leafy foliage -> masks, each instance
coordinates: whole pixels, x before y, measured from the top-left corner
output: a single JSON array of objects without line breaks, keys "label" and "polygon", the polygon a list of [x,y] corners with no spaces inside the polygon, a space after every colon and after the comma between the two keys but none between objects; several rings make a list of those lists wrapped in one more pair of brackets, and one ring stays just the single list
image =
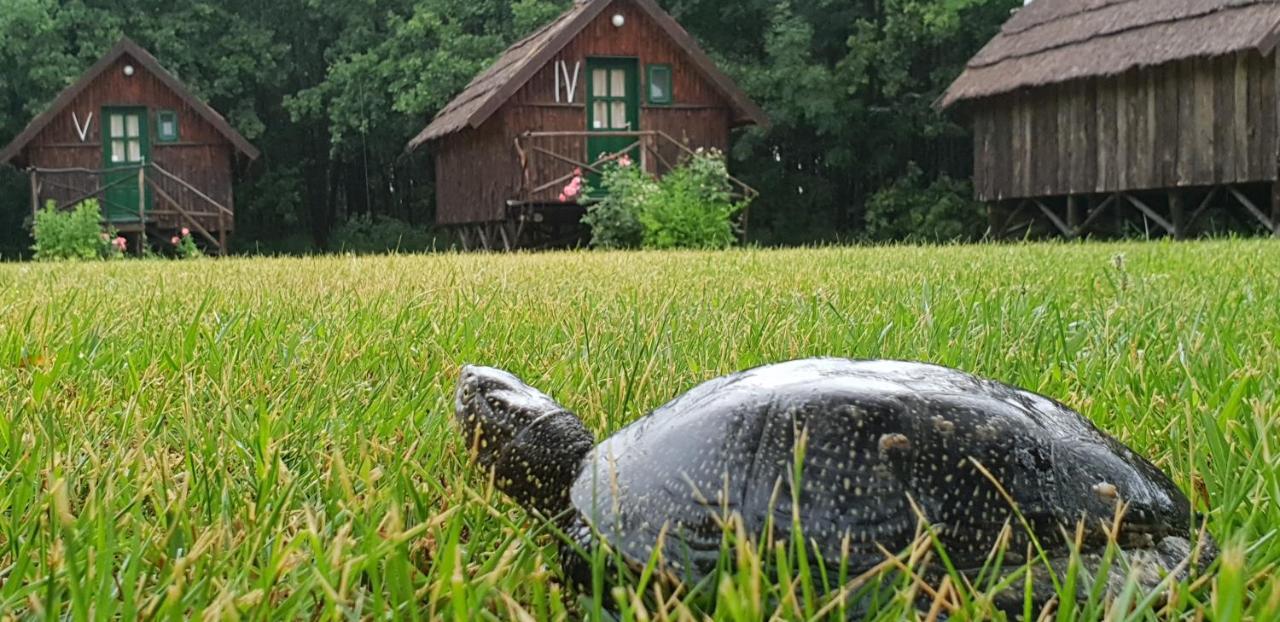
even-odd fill
[{"label": "leafy foliage", "polygon": [[191,233],[188,229],[182,229],[181,235],[173,237],[170,241],[174,248],[174,255],[180,259],[196,259],[204,257],[204,253],[196,243]]},{"label": "leafy foliage", "polygon": [[919,168],[911,163],[906,174],[870,198],[866,212],[866,237],[879,241],[908,240],[923,242],[972,241],[982,238],[986,227],[986,205],[972,199],[973,193],[971,184],[943,175],[929,183]]},{"label": "leafy foliage", "polygon": [[696,248],[700,249],[727,248],[735,242],[734,218],[746,205],[732,201],[730,180],[723,155],[715,151],[700,151],[659,180],[655,180],[639,166],[626,159],[605,165],[598,191],[587,189],[582,199],[588,206],[583,222],[591,228],[593,247],[614,249],[642,247],[652,249]]},{"label": "leafy foliage", "polygon": [[[431,154],[403,155],[404,144],[508,44],[543,24],[569,5],[571,0],[368,0],[350,3],[285,0],[265,5],[254,0],[73,0],[4,0],[0,18],[0,141],[13,136],[124,33],[143,44],[265,152],[237,193],[237,247],[270,251],[274,248],[332,249],[334,230],[359,213],[390,217],[418,226],[433,221],[433,187]],[[1019,0],[738,0],[660,0],[767,112],[772,126],[740,131],[730,152],[734,174],[762,192],[752,209],[751,234],[755,240],[780,244],[864,235],[869,197],[906,174],[909,161],[918,163],[925,185],[944,175],[963,180],[971,174],[969,135],[956,118],[941,114],[930,106],[969,57],[994,33]],[[0,172],[0,253],[28,247],[21,221],[30,215],[25,178],[6,168]]]},{"label": "leafy foliage", "polygon": [[645,229],[639,216],[649,201],[659,194],[658,183],[638,166],[623,166],[613,163],[605,165],[601,175],[598,190],[587,186],[582,199],[587,205],[587,213],[581,221],[591,229],[591,245],[596,248],[607,249],[627,249],[638,248],[645,242]]},{"label": "leafy foliage", "polygon": [[412,226],[402,221],[387,216],[372,216],[365,214],[350,219],[334,232],[331,247],[338,251],[358,254],[405,253],[425,252],[435,250],[438,242],[436,234],[427,229]]},{"label": "leafy foliage", "polygon": [[720,249],[732,246],[737,236],[732,222],[746,205],[733,202],[729,177],[723,156],[717,152],[700,152],[664,177],[659,183],[659,191],[649,200],[645,202],[638,216],[644,230],[644,247],[655,249],[696,248],[701,249]]},{"label": "leafy foliage", "polygon": [[54,203],[50,202],[35,215],[33,230],[35,243],[32,248],[38,260],[84,260],[105,259],[119,256],[121,250],[113,233],[103,231],[101,227],[102,216],[98,202],[91,199],[80,203],[72,210],[58,210]]}]

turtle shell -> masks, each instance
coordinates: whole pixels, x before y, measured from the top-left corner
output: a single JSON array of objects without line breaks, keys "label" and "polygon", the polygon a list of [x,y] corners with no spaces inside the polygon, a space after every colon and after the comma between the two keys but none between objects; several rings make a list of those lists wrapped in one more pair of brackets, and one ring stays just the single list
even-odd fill
[{"label": "turtle shell", "polygon": [[709,381],[656,410],[598,445],[588,456],[571,492],[572,503],[583,519],[630,560],[643,565],[662,541],[665,565],[691,579],[707,575],[719,558],[726,517],[738,516],[747,533],[760,538],[768,525],[775,539],[791,539],[794,518],[829,565],[844,563],[851,571],[864,570],[884,560],[876,545],[897,553],[915,539],[921,513],[933,525],[956,568],[978,568],[985,561],[1007,523],[1015,536],[1006,558],[1016,562],[1026,531],[1010,509],[1014,503],[1046,549],[1065,548],[1061,527],[1073,531],[1083,518],[1088,542],[1102,537],[1101,524],[1110,524],[1122,499],[1129,507],[1124,534],[1133,546],[1150,546],[1166,534],[1188,535],[1191,520],[1188,500],[1164,473],[1062,404],[1042,396],[952,369],[917,363],[815,359],[759,368]]}]

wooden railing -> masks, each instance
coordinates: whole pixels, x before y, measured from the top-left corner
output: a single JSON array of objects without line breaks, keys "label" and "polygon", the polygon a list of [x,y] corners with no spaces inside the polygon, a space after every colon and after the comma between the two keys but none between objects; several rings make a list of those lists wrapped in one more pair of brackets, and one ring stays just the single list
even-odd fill
[{"label": "wooden railing", "polygon": [[[127,184],[136,184],[138,192],[137,222],[144,246],[147,226],[161,217],[170,217],[200,236],[216,248],[219,255],[226,254],[226,234],[235,217],[232,210],[186,181],[155,163],[151,163],[99,170],[80,168],[29,168],[33,217],[41,207],[41,196],[47,188],[70,197],[54,203],[57,210],[70,210],[92,198],[105,202],[108,190]],[[147,187],[164,203],[164,208],[147,208]],[[109,217],[111,211],[109,206],[104,215],[103,226],[112,226],[123,221]],[[217,234],[211,233],[204,223],[216,221]],[[116,179],[104,183],[109,176]],[[116,206],[128,209],[133,206]]]},{"label": "wooden railing", "polygon": [[[521,134],[514,140],[522,174],[520,203],[548,202],[540,199],[568,184],[576,175],[576,168],[586,173],[601,173],[603,166],[628,154],[640,152],[640,165],[646,170],[660,176],[677,167],[680,157],[692,157],[697,154],[692,148],[662,131],[532,131]],[[634,138],[628,146],[591,162],[583,162],[587,141],[591,138]],[[749,185],[734,177],[729,176],[735,198],[755,199],[759,193]],[[671,158],[663,154],[664,147],[670,147],[679,157]],[[545,143],[559,139],[561,150],[549,147]],[[548,172],[554,169],[567,170],[566,173]]]}]

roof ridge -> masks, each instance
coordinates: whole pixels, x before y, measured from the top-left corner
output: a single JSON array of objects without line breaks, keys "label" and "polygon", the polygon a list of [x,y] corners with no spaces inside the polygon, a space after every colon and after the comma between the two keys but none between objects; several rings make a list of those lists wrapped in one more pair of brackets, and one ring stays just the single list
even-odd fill
[{"label": "roof ridge", "polygon": [[[1186,14],[1170,16],[1152,21],[1133,24],[1125,27],[1086,34],[1024,53],[1012,53],[994,57],[989,60],[975,57],[967,67],[984,68],[993,66],[1010,60],[1033,57],[1037,55],[1078,45],[1085,42],[1118,36],[1135,31],[1147,29],[1167,24],[1201,19],[1215,14],[1247,9],[1263,2],[1247,1],[1223,5]],[[1040,27],[1055,24],[1068,18],[1108,9],[1123,4],[1144,1],[1146,0],[1119,0],[1092,10],[1073,13],[1060,19],[1042,21],[1035,26],[1015,32],[1016,36],[1023,36]],[[1014,36],[1001,32],[1000,36]]]},{"label": "roof ridge", "polygon": [[44,111],[31,120],[21,132],[0,151],[0,163],[5,163],[17,156],[26,145],[45,129],[54,118],[117,60],[127,55],[139,63],[166,87],[175,93],[240,151],[252,159],[258,159],[260,151],[251,144],[216,111],[202,99],[196,96],[153,55],[127,36],[123,37],[88,68],[82,71],[73,83],[63,89],[47,106]]}]

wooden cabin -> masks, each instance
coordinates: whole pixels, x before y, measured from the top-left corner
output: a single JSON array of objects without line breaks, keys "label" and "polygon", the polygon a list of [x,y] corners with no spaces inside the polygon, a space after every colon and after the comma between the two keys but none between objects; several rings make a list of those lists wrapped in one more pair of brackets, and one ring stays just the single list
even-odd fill
[{"label": "wooden cabin", "polygon": [[196,239],[217,252],[225,252],[227,237],[234,229],[233,165],[238,157],[254,161],[260,153],[220,115],[162,67],[152,55],[127,38],[119,42],[0,151],[0,162],[15,165],[28,173],[31,183],[31,204],[33,212],[50,201],[65,210],[91,198],[99,199],[105,224],[131,237],[131,248],[142,249],[136,241],[150,235],[166,241],[181,229],[190,229]]},{"label": "wooden cabin", "polygon": [[1280,187],[1278,181],[1280,93],[1276,47],[1280,32],[1280,2],[1257,0],[1038,0],[1018,11],[974,58],[938,103],[971,120],[974,132],[975,190],[977,198],[990,203],[994,235],[1019,235],[1032,228],[1072,237],[1144,227],[1150,232],[1181,238],[1192,234],[1206,213],[1219,215],[1237,227],[1264,228],[1280,237]]},{"label": "wooden cabin", "polygon": [[430,145],[435,159],[437,224],[457,228],[468,245],[489,248],[510,248],[531,242],[531,231],[563,225],[575,230],[584,212],[580,205],[560,202],[559,195],[578,167],[590,175],[610,160],[627,153],[654,175],[660,175],[698,148],[728,149],[733,128],[767,122],[764,113],[733,81],[720,71],[684,28],[651,0],[579,0],[561,16],[507,50],[494,64],[473,80],[407,147],[411,151]]}]

